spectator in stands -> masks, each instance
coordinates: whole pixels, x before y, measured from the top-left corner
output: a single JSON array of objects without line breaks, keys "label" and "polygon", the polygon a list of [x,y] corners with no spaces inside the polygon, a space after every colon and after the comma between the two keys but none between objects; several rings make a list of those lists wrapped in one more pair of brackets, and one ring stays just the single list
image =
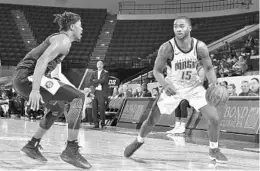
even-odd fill
[{"label": "spectator in stands", "polygon": [[251,89],[253,93],[249,93],[250,96],[259,96],[259,79],[257,78],[252,78],[250,82],[251,88]]},{"label": "spectator in stands", "polygon": [[249,82],[244,80],[244,81],[241,82],[241,88],[242,92],[238,95],[241,96],[249,96],[250,93],[253,93],[251,89],[250,88]]},{"label": "spectator in stands", "polygon": [[9,100],[6,92],[4,91],[1,92],[1,97],[0,102],[1,100],[1,105],[2,111],[5,113],[3,113],[5,117],[6,117],[10,116],[8,115],[9,107]]},{"label": "spectator in stands", "polygon": [[236,86],[233,84],[229,84],[228,86],[228,90],[229,96],[237,96],[236,90]]},{"label": "spectator in stands", "polygon": [[142,89],[141,85],[136,88],[138,93],[138,95],[137,93],[138,97],[141,97],[142,93]]},{"label": "spectator in stands", "polygon": [[219,73],[223,78],[224,75],[229,73],[229,71],[227,65],[226,66],[224,61],[221,61],[220,64]]},{"label": "spectator in stands", "polygon": [[128,87],[127,83],[126,85],[125,83],[122,87],[123,89],[123,97],[125,98],[134,96],[132,94],[132,93]]},{"label": "spectator in stands", "polygon": [[245,48],[242,48],[241,50],[240,57],[241,55],[247,64],[248,62],[248,61],[250,58],[251,54],[250,53],[246,53],[246,52]]},{"label": "spectator in stands", "polygon": [[240,56],[238,61],[232,66],[232,70],[238,75],[243,75],[247,69],[248,67],[245,60],[244,60],[243,56]]},{"label": "spectator in stands", "polygon": [[159,88],[157,87],[155,88],[153,88],[152,91],[152,97],[158,97],[159,95]]},{"label": "spectator in stands", "polygon": [[95,124],[94,128],[99,128],[98,113],[99,110],[101,121],[101,127],[103,128],[105,125],[105,117],[106,103],[108,99],[108,72],[103,69],[104,65],[102,61],[98,61],[97,64],[97,70],[91,74],[90,82],[92,86],[92,93],[94,90],[94,98],[92,102],[92,110],[93,120]]},{"label": "spectator in stands", "polygon": [[231,60],[232,64],[235,64],[237,62],[238,58],[239,57],[235,55],[237,54],[231,54]]},{"label": "spectator in stands", "polygon": [[114,86],[112,96],[110,96],[110,99],[114,99],[118,97],[119,94],[118,89],[119,88],[115,87]]},{"label": "spectator in stands", "polygon": [[226,87],[224,88],[228,88],[228,82],[227,81],[224,81],[220,82],[220,85]]},{"label": "spectator in stands", "polygon": [[252,36],[250,35],[248,35],[248,37],[246,41],[245,46],[246,53],[251,53],[251,49],[254,48],[254,44],[255,42]]},{"label": "spectator in stands", "polygon": [[257,54],[257,51],[255,49],[251,49],[251,55],[253,56]]},{"label": "spectator in stands", "polygon": [[253,49],[255,50],[256,54],[254,55],[258,55],[259,53],[259,40],[260,39],[256,38],[254,40],[254,48]]},{"label": "spectator in stands", "polygon": [[127,89],[131,94],[130,98],[131,97],[133,97],[133,89],[134,88],[130,87]]},{"label": "spectator in stands", "polygon": [[124,98],[123,86],[121,84],[118,89],[118,96],[117,94],[116,98]]},{"label": "spectator in stands", "polygon": [[151,92],[147,89],[147,85],[148,84],[144,83],[142,85],[142,92],[141,97],[152,97],[152,96]]},{"label": "spectator in stands", "polygon": [[133,89],[132,93],[133,97],[139,97],[139,93],[136,87],[135,89]]},{"label": "spectator in stands", "polygon": [[224,47],[223,45],[223,51],[231,52],[231,48],[230,43],[229,44],[226,40]]},{"label": "spectator in stands", "polygon": [[233,65],[234,65],[232,58],[233,58],[230,53],[227,58],[227,64],[231,67]]}]

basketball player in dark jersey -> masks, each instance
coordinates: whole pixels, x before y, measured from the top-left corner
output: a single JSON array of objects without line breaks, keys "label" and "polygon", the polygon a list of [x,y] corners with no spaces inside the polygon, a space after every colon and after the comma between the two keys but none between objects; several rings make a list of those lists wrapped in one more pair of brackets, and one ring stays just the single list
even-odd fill
[{"label": "basketball player in dark jersey", "polygon": [[[68,137],[67,146],[60,156],[62,160],[77,167],[84,168],[90,168],[91,166],[87,160],[79,153],[79,148],[77,140],[81,121],[81,114],[85,95],[74,87],[51,77],[51,73],[63,60],[69,52],[72,42],[76,41],[80,41],[83,30],[81,24],[81,19],[79,15],[71,12],[65,12],[62,14],[57,14],[54,21],[60,26],[60,32],[50,36],[38,46],[30,51],[18,65],[15,72],[13,80],[13,85],[16,91],[28,100],[28,104],[32,110],[38,110],[42,102],[49,109],[49,111],[40,122],[39,126],[31,140],[22,148],[21,152],[32,158],[46,163],[47,159],[39,152],[40,144],[40,140],[53,124],[56,119],[64,113],[68,124]],[[68,112],[64,112],[65,104],[64,102],[71,104]]]},{"label": "basketball player in dark jersey", "polygon": [[[217,111],[215,107],[208,105],[205,96],[206,91],[203,87],[202,83],[197,80],[198,75],[196,67],[197,63],[200,62],[204,69],[210,86],[215,86],[217,82],[216,76],[208,50],[207,46],[203,42],[191,37],[190,35],[191,29],[191,22],[189,18],[185,17],[178,17],[174,22],[174,29],[175,37],[161,45],[158,54],[153,71],[156,79],[163,87],[164,90],[159,97],[156,105],[157,105],[161,113],[151,112],[142,125],[138,136],[131,144],[126,147],[124,154],[127,157],[132,156],[135,151],[143,145],[144,139],[158,121],[160,117],[160,113],[165,114],[171,114],[177,107],[181,100],[186,99],[189,101],[190,105],[201,112],[206,118],[209,124],[208,130],[209,138],[209,158],[218,162],[224,163],[228,161],[226,157],[221,153],[218,144],[220,127],[220,123]],[[167,77],[164,79],[163,70],[169,62],[170,60],[170,67],[167,68]]]}]

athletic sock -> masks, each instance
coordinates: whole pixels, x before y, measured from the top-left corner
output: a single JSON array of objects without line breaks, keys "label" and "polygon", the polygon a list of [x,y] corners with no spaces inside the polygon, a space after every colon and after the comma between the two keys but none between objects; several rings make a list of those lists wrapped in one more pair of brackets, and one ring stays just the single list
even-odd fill
[{"label": "athletic sock", "polygon": [[218,148],[218,142],[209,142],[210,146],[210,149],[213,149]]},{"label": "athletic sock", "polygon": [[175,124],[175,128],[181,126],[181,122],[176,122]]},{"label": "athletic sock", "polygon": [[144,138],[142,138],[142,137],[138,135],[137,137],[137,141],[140,143],[144,143]]}]

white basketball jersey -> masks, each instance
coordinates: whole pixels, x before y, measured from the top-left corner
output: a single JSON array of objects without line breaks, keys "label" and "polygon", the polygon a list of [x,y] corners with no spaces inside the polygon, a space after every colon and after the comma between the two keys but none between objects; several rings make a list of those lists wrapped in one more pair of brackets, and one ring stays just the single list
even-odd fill
[{"label": "white basketball jersey", "polygon": [[190,51],[186,52],[182,51],[178,46],[173,37],[172,39],[168,41],[171,43],[174,52],[173,56],[173,60],[171,62],[171,67],[167,67],[167,75],[166,80],[171,81],[177,89],[187,89],[192,88],[196,85],[198,78],[198,74],[196,69],[197,63],[198,65],[197,52],[197,44],[198,40],[194,38],[191,39],[193,39],[193,43],[191,48]]}]

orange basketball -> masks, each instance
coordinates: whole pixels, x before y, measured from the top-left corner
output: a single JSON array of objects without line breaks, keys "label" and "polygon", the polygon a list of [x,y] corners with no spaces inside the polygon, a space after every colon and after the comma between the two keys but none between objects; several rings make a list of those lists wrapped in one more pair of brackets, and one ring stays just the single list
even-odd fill
[{"label": "orange basketball", "polygon": [[206,99],[209,104],[213,106],[217,106],[224,105],[226,104],[229,98],[229,95],[227,89],[223,86],[218,85],[214,86],[211,86],[207,89],[206,94]]}]

